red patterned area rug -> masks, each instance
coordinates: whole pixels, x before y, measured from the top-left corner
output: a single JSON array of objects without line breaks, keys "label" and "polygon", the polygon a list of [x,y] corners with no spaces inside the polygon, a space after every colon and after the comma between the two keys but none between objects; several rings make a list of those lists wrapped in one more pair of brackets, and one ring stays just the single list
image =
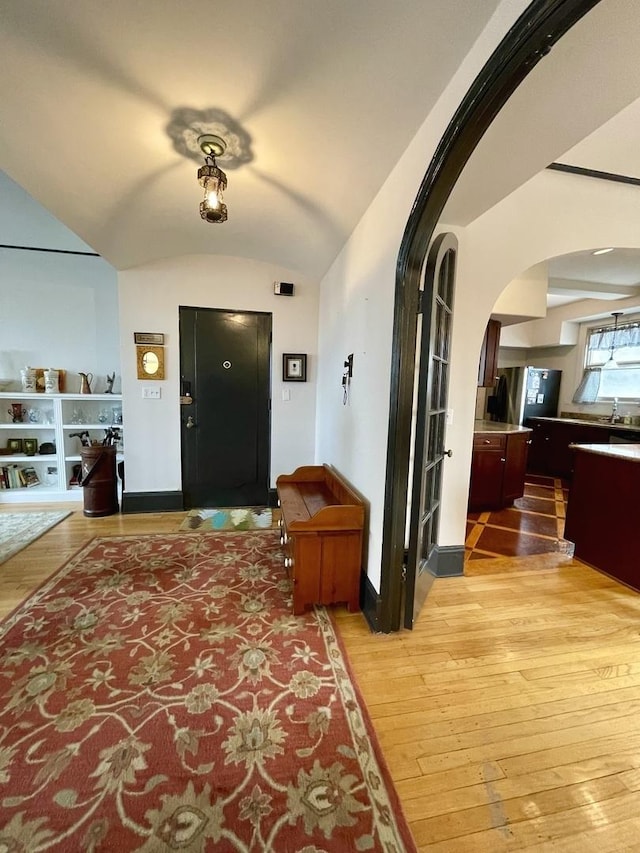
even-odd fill
[{"label": "red patterned area rug", "polygon": [[320,853],[324,851],[411,851],[415,848],[330,618],[324,609],[294,618],[277,539],[269,533],[131,536],[95,539],[0,626],[0,851],[216,851]]}]

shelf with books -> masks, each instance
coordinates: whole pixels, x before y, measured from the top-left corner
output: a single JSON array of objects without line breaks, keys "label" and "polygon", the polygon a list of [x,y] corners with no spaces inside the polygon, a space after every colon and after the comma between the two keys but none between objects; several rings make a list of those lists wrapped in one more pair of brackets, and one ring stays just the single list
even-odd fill
[{"label": "shelf with books", "polygon": [[6,490],[27,488],[42,485],[42,480],[35,467],[30,464],[23,464],[15,461],[9,464],[0,465],[0,489]]}]

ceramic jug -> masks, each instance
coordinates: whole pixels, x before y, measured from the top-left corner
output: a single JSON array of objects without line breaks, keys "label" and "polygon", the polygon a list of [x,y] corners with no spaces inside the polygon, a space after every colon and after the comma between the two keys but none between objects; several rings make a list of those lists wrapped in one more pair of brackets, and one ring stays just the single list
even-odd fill
[{"label": "ceramic jug", "polygon": [[79,375],[81,380],[80,391],[79,393],[84,394],[91,394],[91,388],[90,384],[93,379],[93,373],[84,373],[80,372]]},{"label": "ceramic jug", "polygon": [[22,386],[22,391],[28,393],[32,393],[37,390],[36,379],[36,370],[27,366],[20,371]]},{"label": "ceramic jug", "polygon": [[45,389],[45,393],[52,394],[59,392],[59,375],[58,370],[50,369],[44,369]]}]

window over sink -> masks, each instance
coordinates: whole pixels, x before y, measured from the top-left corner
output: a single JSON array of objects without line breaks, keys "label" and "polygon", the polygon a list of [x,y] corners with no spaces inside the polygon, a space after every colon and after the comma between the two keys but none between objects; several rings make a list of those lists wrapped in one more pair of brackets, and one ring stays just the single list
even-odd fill
[{"label": "window over sink", "polygon": [[640,322],[619,324],[616,329],[612,326],[589,329],[587,333],[585,359],[585,373],[599,377],[599,383],[591,382],[590,402],[611,400],[615,398],[622,400],[640,400]]}]

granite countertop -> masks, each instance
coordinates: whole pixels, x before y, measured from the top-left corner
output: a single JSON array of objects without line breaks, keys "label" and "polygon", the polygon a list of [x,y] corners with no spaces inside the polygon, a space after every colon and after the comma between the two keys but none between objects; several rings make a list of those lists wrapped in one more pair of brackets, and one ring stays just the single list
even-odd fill
[{"label": "granite countertop", "polygon": [[570,444],[569,447],[574,450],[622,459],[632,462],[640,462],[640,444],[634,443],[625,444],[621,443],[615,444]]},{"label": "granite countertop", "polygon": [[481,420],[474,421],[474,434],[483,433],[492,433],[505,434],[531,432],[530,428],[521,426],[521,425]]},{"label": "granite countertop", "polygon": [[561,417],[532,417],[531,420],[543,421],[559,423],[576,424],[586,426],[634,432],[640,432],[640,426],[632,424],[625,424],[620,421],[612,423],[607,420],[594,420],[577,418]]}]

